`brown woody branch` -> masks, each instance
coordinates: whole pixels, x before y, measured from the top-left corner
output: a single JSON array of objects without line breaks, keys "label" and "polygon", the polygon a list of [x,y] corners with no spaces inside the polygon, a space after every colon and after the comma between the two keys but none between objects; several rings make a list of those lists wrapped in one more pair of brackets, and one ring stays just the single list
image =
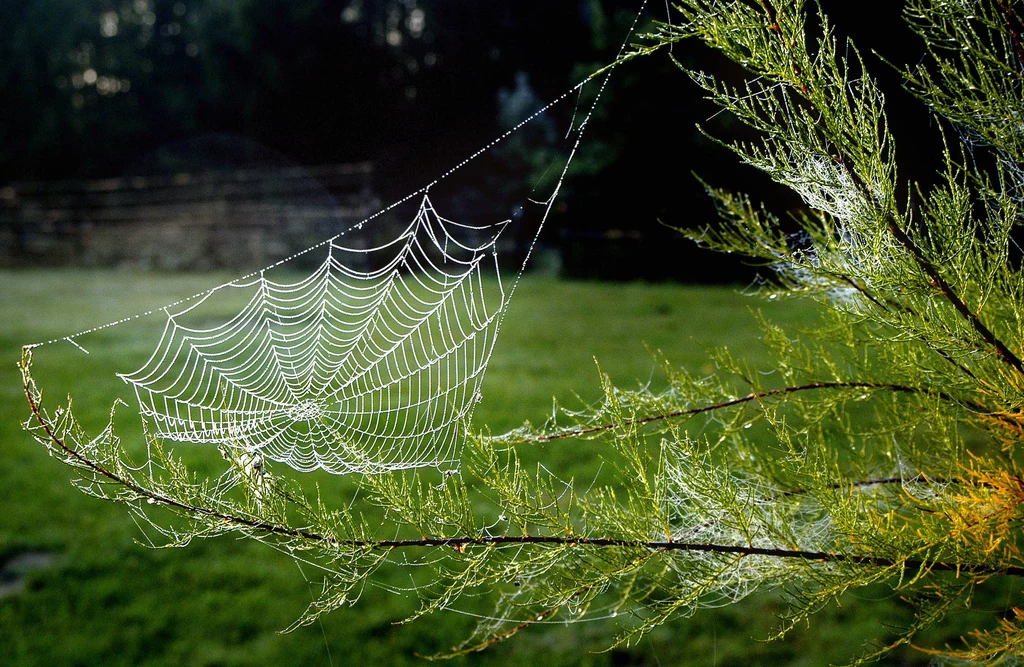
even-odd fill
[{"label": "brown woody branch", "polygon": [[776,33],[781,33],[780,27],[777,21],[777,14],[772,4],[767,0],[760,0],[760,3],[766,14],[769,22],[769,29]]},{"label": "brown woody branch", "polygon": [[1019,64],[1024,68],[1024,49],[1021,44],[1020,38],[1018,32],[1013,25],[1013,19],[1014,17],[1012,7],[1008,0],[999,0],[999,4],[1002,10],[1006,26],[1011,38],[1011,42],[1014,48]]}]

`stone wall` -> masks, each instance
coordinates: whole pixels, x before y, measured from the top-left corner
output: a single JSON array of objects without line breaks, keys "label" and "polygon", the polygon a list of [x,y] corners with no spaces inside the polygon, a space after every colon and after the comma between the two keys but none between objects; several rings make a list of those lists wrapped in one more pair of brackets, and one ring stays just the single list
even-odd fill
[{"label": "stone wall", "polygon": [[266,266],[334,235],[381,209],[379,198],[372,192],[372,166],[366,163],[301,168],[235,170],[85,181],[15,183],[0,189],[0,266],[128,266],[169,270],[250,269]]}]

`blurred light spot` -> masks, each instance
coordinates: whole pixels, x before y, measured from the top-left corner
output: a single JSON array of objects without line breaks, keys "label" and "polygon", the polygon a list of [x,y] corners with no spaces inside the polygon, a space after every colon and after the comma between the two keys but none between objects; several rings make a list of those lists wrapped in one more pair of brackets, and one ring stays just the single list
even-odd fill
[{"label": "blurred light spot", "polygon": [[118,14],[114,11],[105,11],[101,17],[100,24],[100,29],[101,35],[108,38],[113,37],[118,33],[118,27],[119,19]]},{"label": "blurred light spot", "polygon": [[84,96],[80,94],[74,94],[71,99],[72,105],[74,109],[81,109],[84,105]]},{"label": "blurred light spot", "polygon": [[142,18],[143,23],[148,26],[153,26],[156,21],[156,13],[149,11],[144,14]]},{"label": "blurred light spot", "polygon": [[199,52],[199,48],[197,44],[193,43],[186,44],[185,51],[186,55],[190,57],[194,57],[198,56]]},{"label": "blurred light spot", "polygon": [[181,31],[181,27],[180,23],[176,22],[172,22],[161,26],[161,33],[165,36],[175,36],[179,35]]},{"label": "blurred light spot", "polygon": [[184,16],[187,10],[186,5],[182,2],[177,2],[173,8],[173,13],[179,17]]},{"label": "blurred light spot", "polygon": [[96,83],[98,78],[97,73],[94,69],[91,68],[86,70],[82,73],[82,77],[85,84],[92,85]]},{"label": "blurred light spot", "polygon": [[405,88],[405,97],[410,100],[415,99],[417,94],[417,90],[415,86],[410,85]]},{"label": "blurred light spot", "polygon": [[428,67],[432,67],[437,64],[438,58],[436,54],[432,52],[428,52],[424,57],[424,65]]},{"label": "blurred light spot", "polygon": [[402,41],[402,33],[396,29],[392,29],[387,32],[386,39],[387,43],[391,46],[395,46],[396,47],[400,45]]},{"label": "blurred light spot", "polygon": [[114,95],[121,91],[121,81],[115,77],[100,76],[96,83],[98,92],[103,95]]},{"label": "blurred light spot", "polygon": [[422,34],[425,27],[425,12],[421,9],[417,8],[412,10],[406,20],[406,26],[410,34],[414,38],[419,38]]},{"label": "blurred light spot", "polygon": [[342,20],[347,23],[353,23],[359,21],[361,17],[361,0],[355,0],[344,9],[341,14]]},{"label": "blurred light spot", "polygon": [[134,10],[139,14],[145,14],[149,9],[149,4],[148,0],[135,0],[133,4]]}]

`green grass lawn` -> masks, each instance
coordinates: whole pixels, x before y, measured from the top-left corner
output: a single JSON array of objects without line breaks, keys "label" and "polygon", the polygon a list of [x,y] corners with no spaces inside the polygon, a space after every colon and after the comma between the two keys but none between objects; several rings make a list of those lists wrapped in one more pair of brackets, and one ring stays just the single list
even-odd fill
[{"label": "green grass lawn", "polygon": [[[415,601],[369,586],[359,603],[285,636],[280,634],[310,602],[313,571],[302,572],[292,560],[261,545],[229,539],[199,541],[184,549],[151,550],[135,543],[144,536],[123,508],[92,499],[72,488],[67,470],[52,459],[19,428],[28,413],[16,366],[22,344],[63,336],[190,295],[227,279],[221,275],[182,276],[104,271],[0,271],[0,428],[0,568],[0,665],[287,665],[424,664],[416,655],[448,648],[466,636],[473,619],[450,613],[403,625],[394,624],[416,607]],[[759,306],[773,319],[798,324],[814,316],[809,306],[793,301],[762,303],[731,289],[671,285],[578,283],[526,277],[515,296],[490,365],[476,421],[500,432],[528,420],[538,423],[551,413],[552,397],[569,406],[600,397],[596,363],[623,387],[660,382],[651,350],[661,350],[672,363],[709,372],[705,346],[726,345],[755,361],[763,360],[749,308]],[[844,606],[826,611],[810,631],[797,631],[782,642],[764,643],[784,602],[772,595],[667,624],[631,648],[602,653],[615,628],[605,622],[533,628],[499,647],[451,663],[519,665],[825,664],[851,657],[867,636],[885,636],[884,623],[907,619],[907,611],[880,592],[848,597]],[[50,356],[38,376],[51,406],[70,390],[84,420],[101,420],[123,383],[99,372],[90,358],[66,343],[40,349]],[[568,440],[537,447],[536,455],[561,476],[593,476],[598,460],[581,454]],[[90,339],[109,356],[123,356],[129,371],[151,351],[129,327],[113,327]],[[316,477],[329,498],[342,499],[349,486],[344,479],[320,474]],[[199,467],[213,466],[217,455],[195,448]],[[16,570],[36,553],[43,567]],[[390,569],[381,576],[400,582],[402,572]],[[158,316],[142,328],[163,326]]]}]

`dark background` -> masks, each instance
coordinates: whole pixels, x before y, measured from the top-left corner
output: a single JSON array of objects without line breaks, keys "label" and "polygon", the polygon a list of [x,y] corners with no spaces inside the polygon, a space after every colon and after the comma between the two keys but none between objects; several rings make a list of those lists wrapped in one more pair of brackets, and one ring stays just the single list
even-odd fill
[{"label": "dark background", "polygon": [[[513,122],[559,95],[615,56],[640,4],[635,0],[520,0],[512,2],[461,0],[4,0],[0,5],[0,186],[27,181],[96,178],[294,164],[307,166],[368,161],[374,166],[374,190],[385,204],[420,188],[502,133]],[[693,173],[713,184],[748,191],[780,215],[801,205],[697,131],[697,122],[718,138],[743,137],[743,130],[726,114],[717,114],[665,52],[618,68],[605,92],[542,241],[559,250],[561,271],[570,277],[672,279],[702,282],[747,281],[752,271],[735,261],[709,256],[662,225],[701,226],[714,222],[714,211]],[[904,177],[928,181],[933,157],[920,147],[937,143],[927,110],[901,90],[899,74],[872,53],[875,49],[894,64],[920,61],[924,48],[901,21],[901,2],[823,2],[841,39],[850,34],[884,86]],[[583,113],[590,84],[579,103],[572,96],[480,162],[454,207],[471,218],[487,207],[510,210],[521,193],[512,184],[535,182],[552,156],[565,155],[571,141],[564,138],[574,112]],[[680,62],[739,81],[739,72],[698,44],[680,44],[671,52]],[[651,0],[640,26],[672,16],[661,0]]]}]

